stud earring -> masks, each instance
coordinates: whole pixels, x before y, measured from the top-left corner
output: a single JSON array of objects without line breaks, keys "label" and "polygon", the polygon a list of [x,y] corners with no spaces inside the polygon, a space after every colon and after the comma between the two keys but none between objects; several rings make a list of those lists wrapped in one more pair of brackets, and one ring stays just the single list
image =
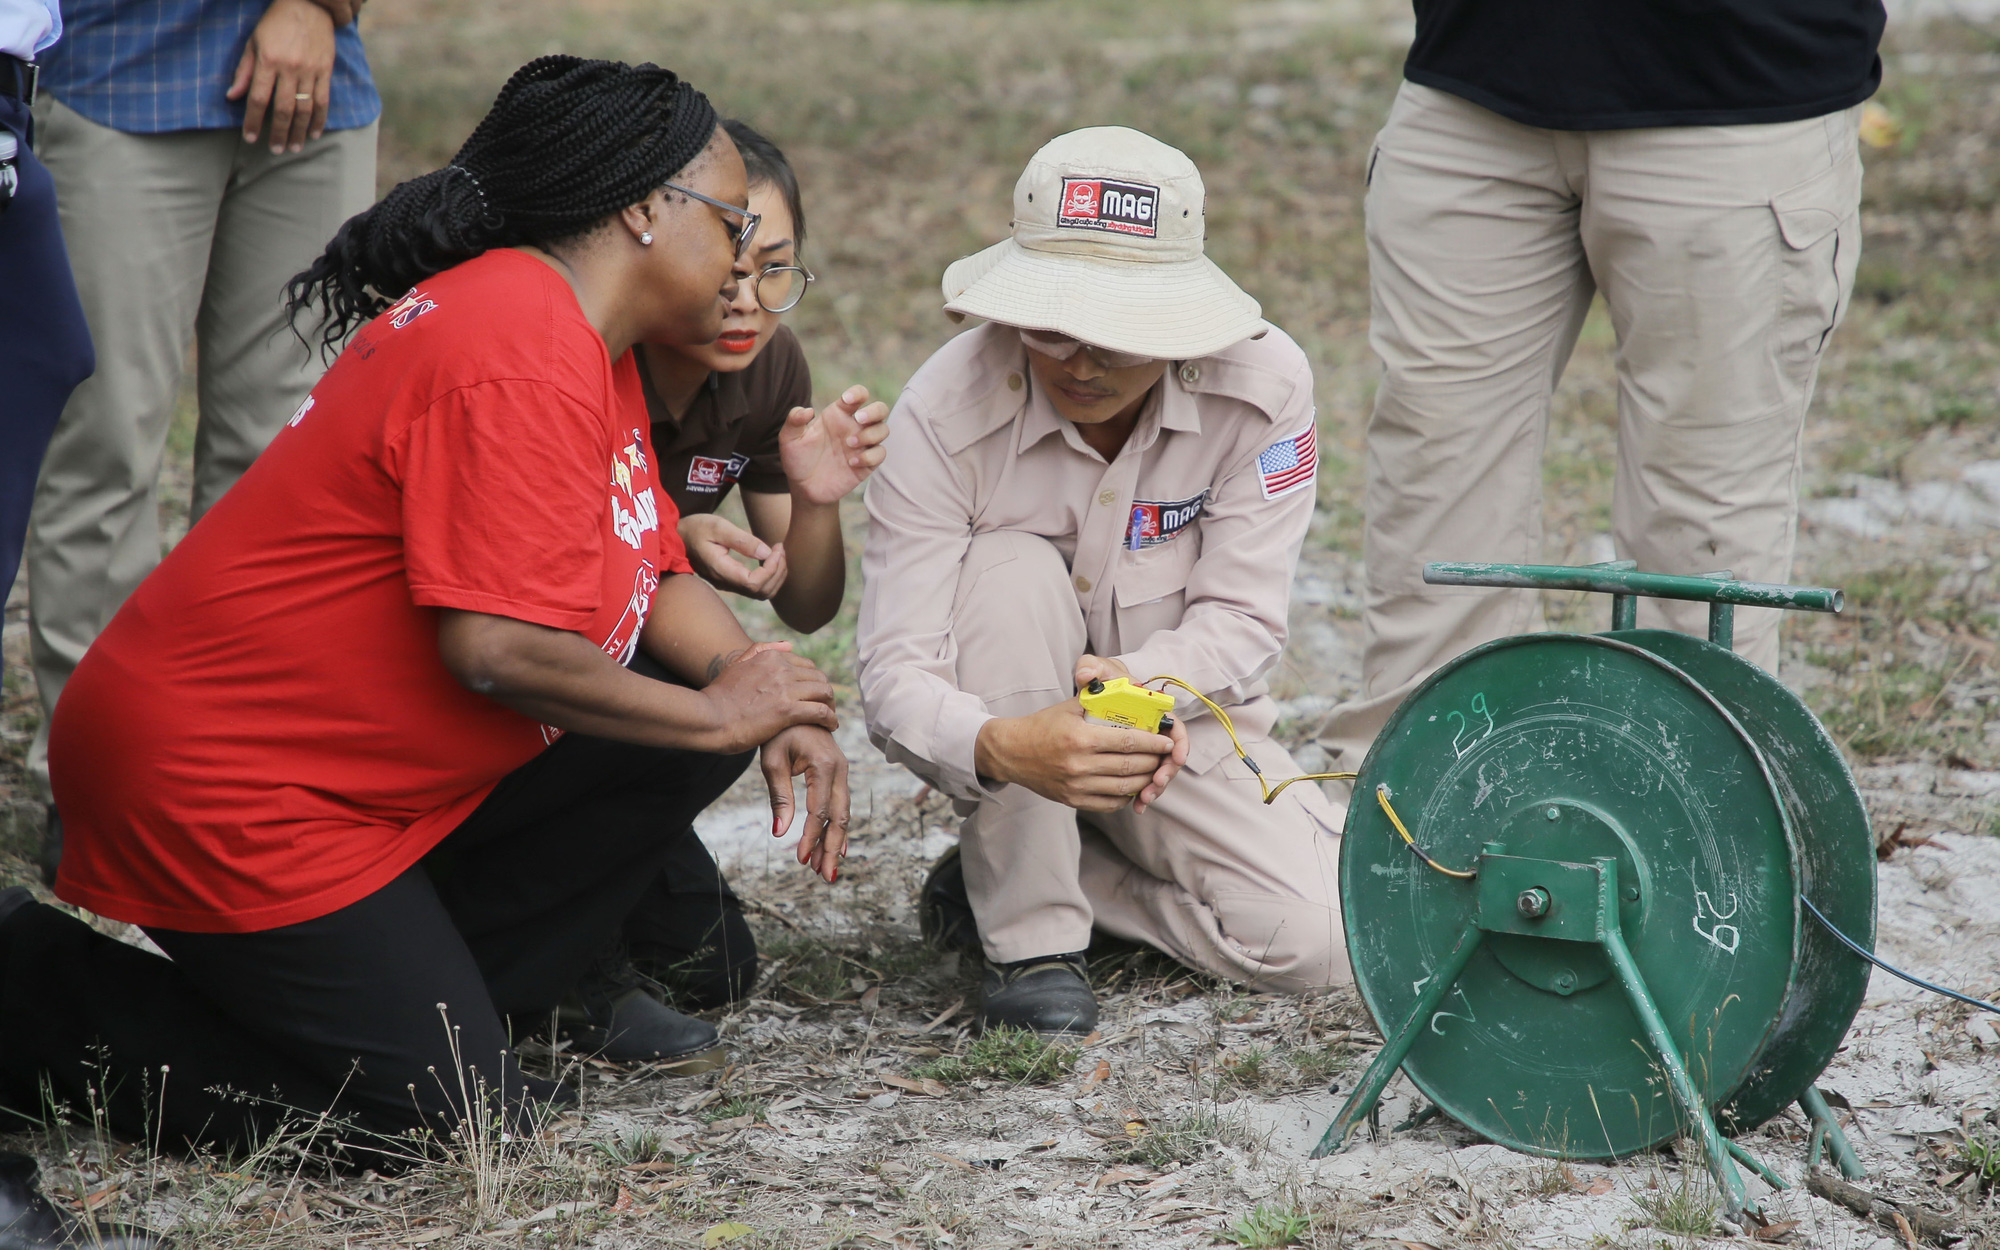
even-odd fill
[{"label": "stud earring", "polygon": [[653,235],[649,230],[640,234],[640,241],[643,245],[650,246],[653,242]]}]

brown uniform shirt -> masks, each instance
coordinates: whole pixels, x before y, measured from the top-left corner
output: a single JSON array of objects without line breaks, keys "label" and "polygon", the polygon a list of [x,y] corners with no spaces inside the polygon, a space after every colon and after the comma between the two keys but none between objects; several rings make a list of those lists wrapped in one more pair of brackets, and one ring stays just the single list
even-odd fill
[{"label": "brown uniform shirt", "polygon": [[782,494],[790,489],[780,460],[779,435],[791,409],[812,404],[810,372],[803,350],[790,329],[781,325],[748,369],[734,373],[712,373],[696,393],[685,415],[676,422],[655,388],[642,351],[636,353],[659,470],[658,479],[684,516],[714,512],[733,486],[739,483],[748,492]]},{"label": "brown uniform shirt", "polygon": [[[1125,662],[1136,680],[1172,673],[1230,709],[1236,725],[1254,736],[1267,733],[1277,715],[1263,678],[1284,648],[1291,581],[1314,507],[1315,444],[1312,372],[1301,349],[1278,328],[1203,359],[1177,362],[1148,396],[1130,440],[1110,463],[1089,447],[1032,382],[1024,346],[1012,328],[988,325],[963,333],[939,350],[908,383],[891,414],[888,458],[868,483],[869,522],[858,633],[859,681],[871,739],[954,798],[979,798],[972,746],[988,714],[981,698],[957,688],[951,618],[961,567],[972,536],[994,530],[1019,531],[1048,539],[1067,561],[1092,646]],[[1230,750],[1226,735],[1193,699],[1171,689],[1192,736],[1190,766],[1202,771]]]}]

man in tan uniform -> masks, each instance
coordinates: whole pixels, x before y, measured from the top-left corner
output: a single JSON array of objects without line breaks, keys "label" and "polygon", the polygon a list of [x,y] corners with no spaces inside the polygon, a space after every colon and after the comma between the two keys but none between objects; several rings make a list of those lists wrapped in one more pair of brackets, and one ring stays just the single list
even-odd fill
[{"label": "man in tan uniform", "polygon": [[1336,894],[1336,814],[1311,783],[1289,787],[1271,806],[1212,714],[1182,693],[1169,738],[1086,721],[1074,692],[1092,679],[1179,677],[1227,709],[1250,756],[1273,783],[1299,771],[1268,734],[1276,713],[1263,679],[1284,646],[1289,587],[1314,504],[1313,381],[1304,354],[1203,253],[1203,182],[1185,155],[1134,130],[1095,127],[1056,138],[1034,157],[1015,188],[1013,237],[949,267],[946,311],[988,321],[947,344],[912,378],[891,415],[890,454],[867,491],[870,524],[859,632],[861,690],[872,740],[954,800],[962,816],[963,883],[987,962],[980,1024],[1088,1033],[1097,1019],[1081,956],[1095,927],[1229,980],[1275,990],[1310,990],[1348,979]]},{"label": "man in tan uniform", "polygon": [[[1618,447],[1611,526],[1615,554],[1648,571],[1688,575],[1727,569],[1743,580],[1788,581],[1793,557],[1804,423],[1820,358],[1847,305],[1860,253],[1858,108],[1880,80],[1881,0],[1766,0],[1754,5],[1579,4],[1569,0],[1420,0],[1405,79],[1367,165],[1366,221],[1372,298],[1371,343],[1385,366],[1367,439],[1363,690],[1333,713],[1320,738],[1338,768],[1355,770],[1390,713],[1430,672],[1476,644],[1542,627],[1539,592],[1424,586],[1422,564],[1439,559],[1531,563],[1542,560],[1542,458],[1551,398],[1595,294],[1602,293],[1617,341]],[[1747,608],[1736,615],[1735,650],[1769,671],[1778,667],[1780,612]],[[1639,625],[1702,633],[1703,605],[1641,599]]]}]

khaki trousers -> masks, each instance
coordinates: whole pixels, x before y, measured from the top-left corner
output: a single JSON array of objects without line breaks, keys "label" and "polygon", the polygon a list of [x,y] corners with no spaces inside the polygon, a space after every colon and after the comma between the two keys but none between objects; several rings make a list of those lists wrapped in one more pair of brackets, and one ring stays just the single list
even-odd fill
[{"label": "khaki trousers", "polygon": [[[1421,565],[1436,560],[1539,562],[1542,557],[1542,462],[1550,403],[1594,294],[1602,291],[1616,336],[1618,449],[1611,530],[1617,555],[1646,570],[1688,575],[1726,569],[1747,580],[1786,581],[1793,558],[1803,423],[1823,348],[1845,309],[1860,251],[1857,111],[1783,124],[1566,132],[1526,127],[1444,92],[1405,82],[1371,156],[1366,207],[1372,294],[1371,344],[1385,366],[1367,438],[1363,690],[1334,712],[1320,737],[1340,768],[1356,768],[1391,710],[1426,676],[1455,655],[1491,639],[1541,628],[1538,592],[1425,587]],[[1736,650],[1768,670],[1777,668],[1779,612],[1737,609]],[[1705,606],[1640,600],[1640,625],[1704,632]]]},{"label": "khaki trousers", "polygon": [[[961,847],[969,896],[989,959],[1003,962],[1085,949],[1094,925],[1118,937],[1148,944],[1192,967],[1262,989],[1300,992],[1350,980],[1337,895],[1338,817],[1315,785],[1297,784],[1266,808],[1251,773],[1232,755],[1203,773],[1183,770],[1146,813],[1083,814],[1015,785],[975,805],[961,803]],[[1074,660],[1092,648],[1063,557],[1040,536],[996,531],[974,538],[957,588],[952,619],[959,688],[980,696],[996,716],[1025,715],[1073,696]],[[1269,778],[1280,779],[1299,772],[1282,746],[1260,737],[1244,742]]]},{"label": "khaki trousers", "polygon": [[50,98],[36,109],[41,158],[55,177],[69,252],[98,359],[97,373],[73,393],[52,439],[39,479],[26,555],[31,597],[31,654],[45,715],[30,752],[30,769],[46,794],[47,717],[81,655],[161,556],[157,479],[191,333],[200,345],[191,519],[198,519],[239,477],[304,399],[324,369],[292,335],[283,316],[283,285],[318,256],[341,223],[373,202],[377,126],[327,133],[298,153],[279,156],[227,129],[135,135],[103,127]]}]

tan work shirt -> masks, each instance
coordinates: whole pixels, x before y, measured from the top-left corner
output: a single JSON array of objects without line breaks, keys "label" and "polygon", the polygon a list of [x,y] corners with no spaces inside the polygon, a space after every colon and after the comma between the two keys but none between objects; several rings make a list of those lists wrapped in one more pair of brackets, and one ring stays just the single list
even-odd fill
[{"label": "tan work shirt", "polygon": [[[1305,353],[1277,328],[1207,358],[1175,363],[1148,396],[1130,440],[1108,464],[1035,387],[1017,331],[987,325],[965,332],[934,354],[910,381],[890,416],[889,456],[866,488],[870,523],[858,633],[860,684],[870,736],[889,755],[953,797],[976,799],[991,792],[976,775],[973,743],[989,715],[981,698],[958,689],[951,620],[960,567],[972,536],[999,529],[1044,536],[1064,555],[1093,648],[1123,660],[1137,681],[1163,674],[1183,678],[1229,710],[1241,732],[1267,734],[1276,713],[1263,678],[1285,645],[1290,585],[1314,504],[1313,383]],[[1190,766],[1203,771],[1230,748],[1218,724],[1185,692],[1172,690],[1192,736]]]}]

